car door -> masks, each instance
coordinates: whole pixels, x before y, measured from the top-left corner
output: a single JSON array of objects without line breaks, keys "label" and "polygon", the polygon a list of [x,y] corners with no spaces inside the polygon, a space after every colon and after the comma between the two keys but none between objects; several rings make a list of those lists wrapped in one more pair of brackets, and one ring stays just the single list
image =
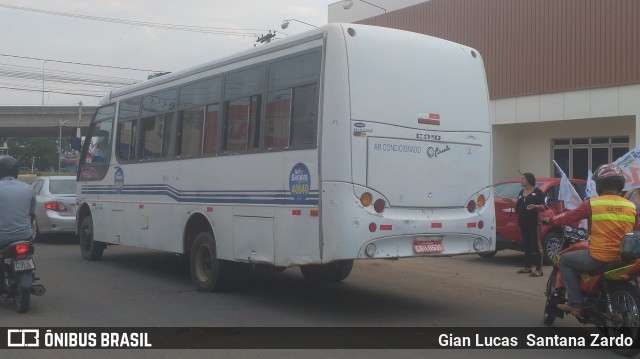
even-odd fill
[{"label": "car door", "polygon": [[496,229],[497,234],[501,236],[505,240],[511,242],[521,242],[521,238],[520,229],[518,225],[518,217],[515,211],[515,204],[517,200],[517,196],[521,188],[520,182],[507,182],[505,183],[497,184],[494,188],[495,193]]}]

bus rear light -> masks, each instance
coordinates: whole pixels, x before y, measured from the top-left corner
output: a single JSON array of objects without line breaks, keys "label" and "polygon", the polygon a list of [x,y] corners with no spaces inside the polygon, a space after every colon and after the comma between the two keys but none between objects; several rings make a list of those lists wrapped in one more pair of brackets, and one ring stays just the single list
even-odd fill
[{"label": "bus rear light", "polygon": [[369,225],[369,231],[373,233],[374,232],[377,230],[377,226],[376,223],[372,222]]},{"label": "bus rear light", "polygon": [[372,257],[375,256],[377,249],[376,245],[373,243],[369,243],[365,248],[365,253],[368,257]]},{"label": "bus rear light", "polygon": [[374,210],[378,213],[382,213],[385,209],[386,203],[383,199],[379,199],[375,201],[374,206]]},{"label": "bus rear light", "polygon": [[360,202],[363,207],[367,207],[371,204],[372,200],[372,197],[371,193],[367,192],[364,192],[360,197]]},{"label": "bus rear light", "polygon": [[478,227],[479,229],[483,229],[484,227],[484,223],[481,219],[478,223]]},{"label": "bus rear light", "polygon": [[310,216],[314,217],[318,217],[319,215],[319,209],[315,208],[311,209],[310,210]]},{"label": "bus rear light", "polygon": [[477,201],[477,206],[481,208],[486,204],[486,200],[485,196],[481,194],[478,198]]},{"label": "bus rear light", "polygon": [[301,214],[301,210],[292,210],[292,215],[295,216],[300,216]]},{"label": "bus rear light", "polygon": [[468,223],[467,224],[467,228],[476,228],[477,226],[478,225],[474,222],[470,222]]},{"label": "bus rear light", "polygon": [[61,202],[57,201],[52,201],[44,203],[44,207],[49,210],[60,212],[62,212],[67,211],[67,207]]},{"label": "bus rear light", "polygon": [[467,205],[466,207],[469,212],[472,213],[476,210],[476,202],[474,200],[470,200]]},{"label": "bus rear light", "polygon": [[392,230],[392,225],[380,225],[380,230]]},{"label": "bus rear light", "polygon": [[442,228],[442,223],[440,222],[435,222],[431,223],[431,228]]}]

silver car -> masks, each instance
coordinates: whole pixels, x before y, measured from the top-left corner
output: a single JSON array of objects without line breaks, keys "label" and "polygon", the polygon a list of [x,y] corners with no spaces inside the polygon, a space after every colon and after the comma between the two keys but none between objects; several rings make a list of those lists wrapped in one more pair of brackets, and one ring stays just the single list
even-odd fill
[{"label": "silver car", "polygon": [[32,220],[32,227],[34,234],[34,241],[37,241],[41,235],[57,233],[64,233],[75,234],[76,224],[76,180],[75,176],[52,176],[48,177],[38,177],[30,184],[36,194],[36,203],[35,216]]}]

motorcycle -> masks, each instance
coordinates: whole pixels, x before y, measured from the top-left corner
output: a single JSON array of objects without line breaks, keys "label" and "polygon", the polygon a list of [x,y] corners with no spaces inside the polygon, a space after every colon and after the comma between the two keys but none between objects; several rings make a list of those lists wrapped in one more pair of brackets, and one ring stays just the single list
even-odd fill
[{"label": "motorcycle", "polygon": [[[576,318],[581,323],[594,325],[605,335],[611,338],[623,336],[633,338],[636,347],[640,337],[640,256],[636,253],[624,253],[624,248],[635,247],[636,252],[640,246],[640,232],[632,232],[624,236],[621,251],[622,260],[609,263],[606,267],[599,271],[579,273],[581,293],[583,297],[584,313]],[[559,268],[560,255],[574,250],[589,250],[589,241],[579,240],[554,257],[554,265],[546,286],[546,301],[543,321],[545,325],[550,326],[555,322],[556,318],[564,318],[565,312],[559,309],[557,305],[566,303],[566,293],[563,280]],[[623,347],[611,348],[619,354],[626,356],[632,356],[640,353],[640,349]],[[563,232],[575,232],[574,228],[565,225]]]},{"label": "motorcycle", "polygon": [[45,286],[32,284],[40,278],[35,277],[34,248],[33,243],[28,241],[21,241],[12,243],[0,250],[0,295],[5,298],[12,298],[18,313],[23,313],[27,312],[30,306],[30,295],[43,296],[46,291]]}]

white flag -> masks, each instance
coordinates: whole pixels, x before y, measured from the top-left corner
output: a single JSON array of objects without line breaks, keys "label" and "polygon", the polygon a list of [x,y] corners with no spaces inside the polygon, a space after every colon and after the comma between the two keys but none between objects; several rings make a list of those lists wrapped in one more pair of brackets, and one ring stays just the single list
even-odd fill
[{"label": "white flag", "polygon": [[618,165],[624,174],[625,178],[625,184],[624,191],[626,191],[637,188],[640,188],[640,145],[634,149],[630,151],[613,162],[614,164]]},{"label": "white flag", "polygon": [[[557,169],[561,175],[561,179],[559,188],[558,199],[564,202],[564,207],[570,210],[577,208],[583,201],[582,200],[564,172],[562,170],[555,160],[553,162]],[[588,223],[586,220],[582,220],[578,226],[587,229],[588,227]]]},{"label": "white flag", "polygon": [[588,171],[587,181],[585,191],[585,199],[586,199],[597,196],[596,185],[595,181],[592,178],[592,173],[590,169]]},{"label": "white flag", "polygon": [[558,199],[564,202],[564,207],[571,210],[576,208],[583,202],[579,195],[571,183],[566,175],[562,170],[555,160],[553,162],[561,175],[561,179],[559,189]]}]

